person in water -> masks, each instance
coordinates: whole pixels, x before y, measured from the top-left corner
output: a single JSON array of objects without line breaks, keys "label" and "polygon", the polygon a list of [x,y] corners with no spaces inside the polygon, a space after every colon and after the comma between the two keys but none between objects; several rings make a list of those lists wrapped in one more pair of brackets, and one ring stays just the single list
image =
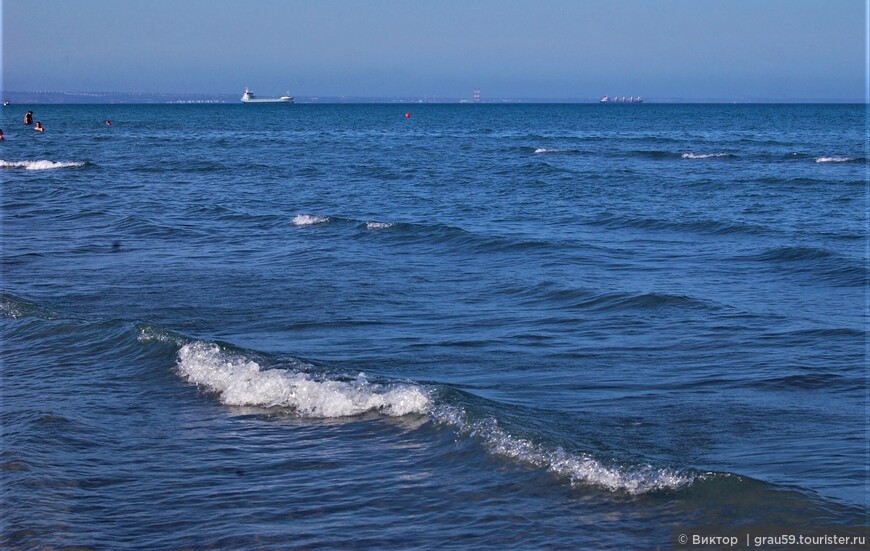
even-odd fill
[{"label": "person in water", "polygon": [[32,115],[33,115],[32,111],[29,111],[25,113],[24,117],[24,121],[23,121],[25,125],[29,125],[32,124]]},{"label": "person in water", "polygon": [[0,129],[0,141],[3,141],[4,140],[3,133],[2,129]]},{"label": "person in water", "polygon": [[108,119],[106,119],[105,124],[107,127],[110,126],[111,126],[111,121]]},{"label": "person in water", "polygon": [[35,124],[34,130],[36,131],[43,132],[44,130],[44,128],[42,126],[40,121],[37,121]]}]

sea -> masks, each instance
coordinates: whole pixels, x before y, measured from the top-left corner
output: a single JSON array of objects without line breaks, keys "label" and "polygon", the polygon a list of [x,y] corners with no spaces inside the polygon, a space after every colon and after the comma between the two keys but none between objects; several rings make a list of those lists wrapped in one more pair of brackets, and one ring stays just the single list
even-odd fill
[{"label": "sea", "polygon": [[[646,104],[11,105],[2,109],[0,171],[1,229],[0,547],[14,549],[670,549],[680,527],[865,526],[870,508],[870,296],[870,161],[867,105]],[[27,109],[46,128],[42,134],[21,123]]]}]

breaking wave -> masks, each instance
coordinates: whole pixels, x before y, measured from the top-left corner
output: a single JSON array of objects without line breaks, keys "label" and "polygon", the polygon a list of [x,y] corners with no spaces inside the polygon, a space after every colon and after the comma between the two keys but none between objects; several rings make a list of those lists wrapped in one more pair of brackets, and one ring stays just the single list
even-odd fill
[{"label": "breaking wave", "polygon": [[815,160],[816,163],[841,163],[854,162],[860,160],[852,157],[840,156],[824,156],[822,157],[817,157]]},{"label": "breaking wave", "polygon": [[685,152],[680,156],[684,159],[697,159],[720,158],[730,158],[735,156],[729,153],[701,153]]},{"label": "breaking wave", "polygon": [[376,222],[367,222],[365,227],[370,230],[381,229],[385,229],[393,227],[394,223]]},{"label": "breaking wave", "polygon": [[317,378],[299,370],[287,369],[263,369],[256,361],[222,349],[217,344],[195,341],[181,347],[178,353],[177,369],[185,379],[217,395],[222,403],[233,406],[281,407],[291,409],[301,416],[308,418],[330,418],[354,416],[373,411],[390,416],[426,413],[431,398],[419,387],[407,384],[377,384],[368,382],[362,373],[354,381],[345,381]]},{"label": "breaking wave", "polygon": [[26,161],[10,161],[0,160],[0,168],[6,168],[30,170],[45,170],[61,168],[80,167],[84,166],[86,162],[57,162],[48,160]]},{"label": "breaking wave", "polygon": [[[504,458],[522,465],[545,470],[560,478],[567,479],[572,486],[581,485],[636,495],[652,492],[678,490],[707,475],[688,470],[679,470],[642,465],[626,465],[604,462],[587,453],[571,453],[560,447],[550,448],[510,434],[491,416],[472,422],[463,408],[437,402],[437,390],[413,383],[371,382],[361,373],[353,379],[313,375],[311,366],[295,360],[281,367],[264,368],[253,355],[234,351],[211,342],[193,341],[182,345],[177,353],[176,371],[187,381],[214,395],[225,405],[271,408],[285,408],[304,418],[330,418],[353,417],[372,412],[387,416],[426,415],[435,423],[451,427],[461,435],[475,439],[491,456]],[[140,341],[165,341],[161,331],[140,327]],[[170,335],[169,342],[178,338]]]},{"label": "breaking wave", "polygon": [[552,148],[538,148],[536,149],[535,149],[534,153],[538,154],[553,153],[562,153],[566,151],[562,149]]},{"label": "breaking wave", "polygon": [[295,226],[300,226],[298,227],[320,224],[329,222],[329,218],[327,217],[308,215],[300,214],[293,218],[292,223]]}]

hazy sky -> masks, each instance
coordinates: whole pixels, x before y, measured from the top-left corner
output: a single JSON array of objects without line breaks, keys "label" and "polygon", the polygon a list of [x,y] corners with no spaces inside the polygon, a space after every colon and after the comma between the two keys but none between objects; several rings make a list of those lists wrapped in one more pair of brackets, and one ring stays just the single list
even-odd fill
[{"label": "hazy sky", "polygon": [[605,94],[641,95],[647,98],[747,98],[864,100],[867,69],[867,0],[2,0],[3,89],[14,91],[50,90],[239,93],[247,86],[264,96],[288,91],[298,96],[416,96],[467,97],[478,87],[485,97],[590,98]]}]

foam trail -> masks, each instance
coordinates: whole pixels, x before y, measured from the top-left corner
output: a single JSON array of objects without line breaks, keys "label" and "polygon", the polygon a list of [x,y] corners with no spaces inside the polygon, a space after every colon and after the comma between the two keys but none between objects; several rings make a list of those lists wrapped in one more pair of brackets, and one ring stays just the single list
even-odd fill
[{"label": "foam trail", "polygon": [[307,215],[301,214],[293,218],[292,224],[299,227],[319,224],[328,222],[330,218],[326,217]]},{"label": "foam trail", "polygon": [[562,152],[564,151],[560,149],[544,148],[537,148],[534,153],[538,154],[551,153],[557,153]]},{"label": "foam trail", "polygon": [[225,350],[214,344],[197,341],[183,346],[178,353],[177,369],[185,379],[218,395],[221,402],[227,405],[292,408],[302,417],[317,418],[331,418],[353,416],[374,411],[390,416],[400,416],[410,414],[424,414],[428,411],[430,398],[419,386],[400,384],[381,385],[367,382],[362,375],[352,382],[329,380],[317,380],[305,373],[282,369],[262,369],[256,362]]},{"label": "foam trail", "polygon": [[0,160],[0,168],[22,168],[26,170],[44,170],[60,168],[76,167],[80,167],[84,165],[84,162],[56,162],[48,160],[28,161],[10,161]]}]

